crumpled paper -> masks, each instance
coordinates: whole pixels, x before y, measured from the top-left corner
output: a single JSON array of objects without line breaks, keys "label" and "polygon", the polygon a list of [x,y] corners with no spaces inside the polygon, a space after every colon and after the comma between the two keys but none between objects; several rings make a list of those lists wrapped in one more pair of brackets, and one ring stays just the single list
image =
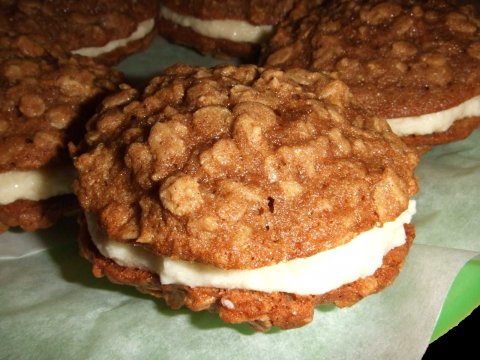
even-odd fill
[{"label": "crumpled paper", "polygon": [[[423,157],[417,172],[421,190],[417,197],[417,214],[414,219],[417,235],[402,272],[393,285],[376,295],[369,296],[351,308],[339,309],[333,306],[321,306],[316,309],[314,321],[305,327],[284,331],[275,329],[267,333],[255,333],[246,325],[229,325],[222,322],[217,315],[206,312],[194,313],[184,309],[172,311],[160,300],[141,294],[132,288],[113,284],[105,279],[97,279],[92,276],[90,263],[79,257],[76,241],[77,226],[73,218],[65,220],[53,228],[32,233],[12,231],[0,235],[0,358],[13,359],[241,359],[251,358],[272,359],[420,359],[428,344],[444,299],[453,280],[463,265],[480,252],[479,190],[480,176],[480,130],[466,140],[437,147]],[[170,64],[181,62],[209,66],[220,62],[157,39],[153,47],[124,61],[119,67],[134,84],[141,84]]]}]

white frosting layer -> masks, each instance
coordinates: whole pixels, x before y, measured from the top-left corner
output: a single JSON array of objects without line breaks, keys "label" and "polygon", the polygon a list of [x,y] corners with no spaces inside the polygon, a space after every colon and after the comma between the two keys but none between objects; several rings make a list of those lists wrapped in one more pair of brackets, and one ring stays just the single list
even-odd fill
[{"label": "white frosting layer", "polygon": [[381,227],[376,227],[359,235],[346,244],[317,254],[307,258],[296,259],[270,266],[249,270],[225,270],[208,265],[170,259],[166,257],[156,256],[142,248],[110,240],[105,235],[92,216],[87,215],[87,222],[91,236],[101,254],[113,260],[120,265],[144,269],[157,273],[160,277],[162,284],[179,284],[194,287],[211,287],[231,289],[247,289],[268,292],[281,291],[304,295],[311,294],[322,294],[346,284],[371,275],[382,265],[384,255],[394,248],[403,245],[407,239],[403,225],[410,222],[415,212],[415,201],[411,200],[407,210],[394,221],[386,223]]},{"label": "white frosting layer", "polygon": [[160,6],[160,15],[164,18],[183,27],[188,27],[199,34],[216,39],[224,39],[236,42],[240,42],[259,43],[274,30],[271,25],[262,25],[256,26],[244,21],[234,20],[204,20],[189,16],[179,14],[171,10],[164,6]]},{"label": "white frosting layer", "polygon": [[75,172],[73,167],[49,168],[36,170],[22,171],[12,171],[0,173],[0,205],[8,204],[20,199],[37,201],[59,195],[72,193],[72,184],[75,177]]},{"label": "white frosting layer", "polygon": [[155,23],[154,19],[152,18],[139,23],[136,29],[130,36],[126,38],[113,40],[107,43],[106,45],[98,47],[90,47],[77,49],[72,51],[72,54],[76,54],[88,57],[96,57],[106,53],[108,53],[121,47],[125,46],[129,43],[143,38],[147,35],[153,30]]},{"label": "white frosting layer", "polygon": [[480,116],[480,96],[477,96],[449,109],[434,113],[427,114],[419,116],[407,117],[388,119],[387,121],[395,134],[400,136],[417,135],[424,135],[446,131],[453,123],[456,120],[474,116]]}]

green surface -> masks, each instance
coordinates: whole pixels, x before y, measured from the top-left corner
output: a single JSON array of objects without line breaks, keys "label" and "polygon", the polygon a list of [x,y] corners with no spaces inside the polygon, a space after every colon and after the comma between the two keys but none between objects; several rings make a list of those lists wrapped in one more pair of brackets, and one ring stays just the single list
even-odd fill
[{"label": "green surface", "polygon": [[433,342],[453,328],[457,325],[473,311],[476,307],[480,306],[480,259],[476,258],[468,262],[462,269],[456,277],[450,289],[441,311],[432,335],[431,341]]}]

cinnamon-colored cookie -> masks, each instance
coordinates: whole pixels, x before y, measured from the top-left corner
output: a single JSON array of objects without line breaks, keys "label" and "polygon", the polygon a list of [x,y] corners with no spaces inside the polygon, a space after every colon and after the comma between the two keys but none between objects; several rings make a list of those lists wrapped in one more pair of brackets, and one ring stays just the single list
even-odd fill
[{"label": "cinnamon-colored cookie", "polygon": [[[112,271],[111,278],[144,288],[142,281],[154,281],[152,291],[172,304],[177,295],[166,295],[169,291],[189,294],[190,307],[197,310],[223,302],[222,316],[227,322],[258,321],[266,328],[269,322],[282,327],[295,327],[310,321],[314,303],[324,302],[317,295],[339,304],[349,304],[385,286],[396,274],[410,242],[404,228],[414,211],[411,198],[418,189],[413,173],[419,158],[390,129],[384,120],[371,116],[356,104],[344,83],[324,75],[297,69],[284,71],[247,66],[221,66],[210,69],[177,64],[152,80],[143,92],[128,87],[104,100],[102,108],[89,122],[86,137],[74,154],[78,178],[74,187],[85,215],[89,236],[83,235],[82,242],[89,237],[94,245],[84,246],[86,256],[95,263],[99,274]],[[396,261],[391,274],[378,282],[368,278],[381,268],[387,254],[399,247],[403,255]],[[300,303],[309,303],[296,318],[296,303],[285,304],[298,295],[316,295],[299,298]],[[329,293],[345,285],[353,293]],[[233,306],[218,294],[232,294]],[[323,270],[306,270],[305,266],[322,266]],[[206,305],[193,305],[201,297]],[[243,294],[245,298],[244,309],[239,305]],[[89,255],[94,247],[101,255]],[[257,306],[253,295],[262,297]],[[275,303],[285,310],[272,310]]]},{"label": "cinnamon-colored cookie", "polygon": [[474,3],[443,0],[417,1],[344,0],[340,1],[328,1],[300,20],[293,19],[282,24],[265,48],[263,64],[285,68],[300,67],[307,69],[326,71],[347,83],[358,100],[372,113],[386,118],[393,130],[412,145],[438,144],[463,138],[480,125],[480,16]]},{"label": "cinnamon-colored cookie", "polygon": [[180,65],[169,69],[163,75],[153,79],[142,94],[131,88],[107,98],[101,111],[90,120],[84,152],[74,160],[80,176],[75,190],[85,210],[98,216],[109,237],[118,241],[138,243],[161,255],[206,263],[225,269],[260,267],[295,258],[309,256],[347,242],[355,235],[384,222],[394,220],[406,209],[409,199],[418,190],[412,173],[418,159],[389,129],[384,121],[370,116],[355,104],[345,84],[321,74],[299,70],[283,71],[259,69],[254,66],[205,68]]}]

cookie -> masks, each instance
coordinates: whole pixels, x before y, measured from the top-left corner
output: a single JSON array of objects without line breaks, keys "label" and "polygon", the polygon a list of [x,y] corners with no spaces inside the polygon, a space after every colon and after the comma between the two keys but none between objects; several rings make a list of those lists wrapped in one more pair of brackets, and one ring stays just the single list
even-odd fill
[{"label": "cookie", "polygon": [[431,145],[462,139],[480,125],[480,17],[474,3],[461,6],[459,2],[442,0],[418,1],[388,1],[372,0],[350,1],[327,1],[309,15],[299,20],[286,21],[278,30],[263,50],[262,64],[284,68],[293,67],[327,71],[346,83],[364,107],[378,116],[385,117],[395,133],[411,145]]},{"label": "cookie", "polygon": [[10,18],[11,27],[17,34],[43,34],[47,37],[49,42],[60,45],[64,49],[72,54],[95,58],[98,61],[108,64],[113,64],[134,53],[143,50],[149,45],[156,33],[155,20],[158,7],[157,1],[151,0],[137,1],[133,0],[123,1],[117,0],[87,1],[20,0],[16,5]]},{"label": "cookie", "polygon": [[159,13],[159,33],[168,40],[194,48],[203,53],[225,58],[237,58],[247,61],[256,61],[260,47],[259,44],[271,34],[275,25],[279,23],[288,14],[293,17],[301,17],[311,8],[319,4],[321,0],[310,1],[300,0],[283,0],[279,1],[265,0],[228,0],[221,3],[209,0],[196,1],[188,0],[168,0],[161,3]]},{"label": "cookie", "polygon": [[64,214],[79,208],[72,193],[71,184],[75,174],[68,155],[67,146],[68,141],[79,140],[83,133],[84,123],[104,95],[115,90],[122,79],[118,72],[84,58],[59,58],[61,51],[52,54],[33,39],[26,36],[5,36],[0,36],[0,185],[0,230],[4,231],[11,227],[19,226],[28,231],[49,226]]},{"label": "cookie", "polygon": [[[311,320],[314,304],[325,301],[347,306],[386,286],[397,274],[413,234],[408,224],[414,212],[414,202],[409,200],[418,191],[414,173],[418,158],[390,129],[384,120],[371,116],[356,104],[344,83],[322,74],[298,69],[284,71],[246,66],[222,66],[211,69],[177,64],[152,80],[143,92],[130,88],[106,98],[100,111],[89,122],[85,140],[75,153],[74,162],[78,175],[74,188],[85,214],[86,225],[81,240],[84,255],[94,263],[97,275],[106,274],[115,281],[128,283],[166,299],[173,307],[179,292],[184,297],[178,302],[195,310],[215,308],[226,322],[249,322],[286,328],[298,326]],[[295,307],[308,303],[297,319]],[[299,303],[286,304],[299,295]],[[243,297],[245,307],[238,305]]]}]

